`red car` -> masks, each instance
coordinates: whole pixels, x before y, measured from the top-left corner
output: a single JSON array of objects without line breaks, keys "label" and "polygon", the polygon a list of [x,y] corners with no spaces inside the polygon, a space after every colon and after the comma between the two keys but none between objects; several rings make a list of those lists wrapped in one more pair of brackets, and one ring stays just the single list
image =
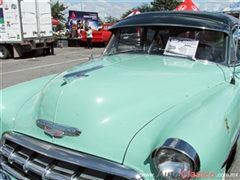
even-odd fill
[{"label": "red car", "polygon": [[[115,24],[111,23],[107,23],[102,25],[101,29],[97,30],[94,30],[93,28],[93,35],[92,42],[95,43],[103,43],[105,45],[108,41],[112,33],[109,31],[107,30]],[[82,42],[87,42],[86,32],[84,30],[82,33]]]}]

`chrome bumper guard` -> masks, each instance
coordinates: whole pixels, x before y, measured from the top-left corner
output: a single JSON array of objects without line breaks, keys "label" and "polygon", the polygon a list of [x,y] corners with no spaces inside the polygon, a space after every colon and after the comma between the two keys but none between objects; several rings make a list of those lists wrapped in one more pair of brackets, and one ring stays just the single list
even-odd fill
[{"label": "chrome bumper guard", "polygon": [[[0,166],[2,170],[10,174],[18,179],[24,180],[33,179],[47,179],[56,180],[63,179],[76,180],[80,179],[109,180],[142,180],[142,177],[134,170],[119,164],[99,158],[68,149],[61,147],[32,138],[24,135],[12,133],[5,133],[1,139],[0,150],[0,159],[1,157]],[[6,178],[2,180],[9,180],[7,175],[0,171],[0,178],[2,174]]]}]

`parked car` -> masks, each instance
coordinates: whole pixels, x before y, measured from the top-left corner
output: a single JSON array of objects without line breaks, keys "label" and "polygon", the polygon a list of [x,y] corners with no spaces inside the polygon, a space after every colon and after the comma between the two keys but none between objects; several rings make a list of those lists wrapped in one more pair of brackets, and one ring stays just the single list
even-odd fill
[{"label": "parked car", "polygon": [[[138,14],[117,23],[110,29],[112,35],[101,57],[74,67],[60,74],[48,76],[1,90],[1,96],[0,133],[2,137],[0,142],[1,166],[0,177],[7,179],[49,179],[54,180],[70,179],[153,180],[169,179],[173,180],[194,179],[202,180],[208,178],[215,180],[224,179],[224,173],[230,172],[236,158],[239,144],[240,126],[240,60],[238,56],[238,19],[228,15],[206,12],[163,11]],[[126,28],[140,29],[139,40],[132,44],[121,40]]]},{"label": "parked car", "polygon": [[119,34],[121,34],[120,39],[119,38],[120,43],[128,45],[135,45],[133,46],[139,45],[140,47],[141,38],[140,40],[141,36],[141,32],[142,28],[134,27],[136,28],[130,27],[126,28],[123,28],[121,33]]}]

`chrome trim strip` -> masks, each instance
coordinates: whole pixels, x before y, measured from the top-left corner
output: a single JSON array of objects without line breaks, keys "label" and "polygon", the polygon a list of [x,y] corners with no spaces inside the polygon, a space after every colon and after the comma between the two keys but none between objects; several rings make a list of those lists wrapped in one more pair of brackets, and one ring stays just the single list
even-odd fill
[{"label": "chrome trim strip", "polygon": [[180,139],[176,138],[168,138],[161,147],[157,149],[172,149],[180,152],[184,154],[190,158],[193,161],[194,165],[194,172],[196,172],[200,171],[200,159],[197,153],[193,147],[191,145],[184,141]]},{"label": "chrome trim strip", "polygon": [[[0,150],[0,153],[2,153],[8,157],[12,152],[5,149],[9,149],[3,145],[6,140],[9,140],[15,143],[28,148],[35,152],[39,153],[52,158],[73,164],[85,167],[102,172],[115,175],[129,179],[142,180],[141,175],[134,170],[120,164],[102,159],[97,157],[92,156],[75,151],[65,148],[60,147],[53,144],[48,143],[26,136],[20,134],[12,133],[4,133]],[[35,169],[36,167],[31,161],[25,162],[20,158],[14,159],[14,156],[12,156],[14,162],[17,161],[21,162],[23,164],[28,164],[28,168],[34,169],[41,174],[45,173],[45,169]],[[2,164],[3,168],[9,173],[13,173],[9,167],[3,163]],[[52,175],[46,173],[44,176],[48,177]],[[13,174],[17,177],[18,177],[18,174]]]},{"label": "chrome trim strip", "polygon": [[17,179],[25,180],[29,180],[26,178],[22,177],[20,173],[17,172],[12,170],[12,169],[8,164],[4,162],[5,163],[1,163],[1,168],[5,171],[12,175],[13,176]]},{"label": "chrome trim strip", "polygon": [[1,170],[0,171],[0,180],[11,180],[10,176],[5,173]]}]

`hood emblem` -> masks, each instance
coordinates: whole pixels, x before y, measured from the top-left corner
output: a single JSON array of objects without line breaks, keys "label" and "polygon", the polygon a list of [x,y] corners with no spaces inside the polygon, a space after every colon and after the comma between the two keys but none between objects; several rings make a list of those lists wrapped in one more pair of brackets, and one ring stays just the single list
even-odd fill
[{"label": "hood emblem", "polygon": [[45,133],[53,137],[58,137],[60,138],[64,136],[78,136],[82,133],[81,132],[78,128],[68,126],[55,123],[45,120],[41,119],[37,119],[36,122],[37,126],[44,130]]}]

